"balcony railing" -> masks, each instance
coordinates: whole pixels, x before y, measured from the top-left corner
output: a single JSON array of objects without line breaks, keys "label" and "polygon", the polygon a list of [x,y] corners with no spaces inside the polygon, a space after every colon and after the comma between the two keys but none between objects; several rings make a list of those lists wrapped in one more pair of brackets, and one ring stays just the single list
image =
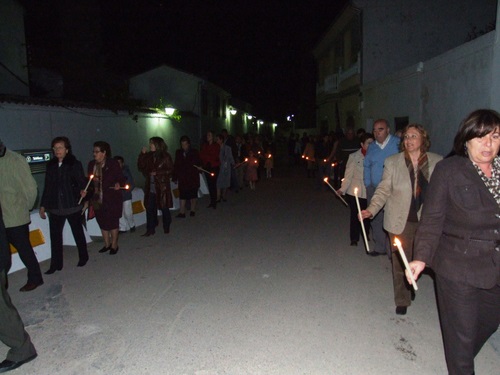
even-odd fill
[{"label": "balcony railing", "polygon": [[358,58],[356,62],[351,66],[347,69],[343,71],[340,66],[337,73],[327,76],[322,83],[317,85],[317,93],[334,93],[338,92],[339,87],[342,82],[355,75],[360,73],[360,59],[358,53]]}]

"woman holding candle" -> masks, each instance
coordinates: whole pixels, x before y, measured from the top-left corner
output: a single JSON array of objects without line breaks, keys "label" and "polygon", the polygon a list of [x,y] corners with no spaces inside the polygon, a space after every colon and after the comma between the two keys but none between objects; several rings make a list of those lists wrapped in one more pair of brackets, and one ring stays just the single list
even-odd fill
[{"label": "woman holding candle", "polygon": [[495,111],[483,109],[474,111],[462,122],[454,141],[454,156],[447,158],[437,165],[429,187],[420,225],[416,234],[414,249],[414,260],[409,264],[414,276],[417,279],[426,266],[432,268],[436,276],[436,291],[447,366],[450,374],[473,374],[475,357],[489,337],[497,330],[500,322],[500,114]]},{"label": "woman holding candle", "polygon": [[180,138],[180,144],[181,148],[176,151],[174,166],[173,181],[178,181],[178,185],[180,202],[180,211],[176,218],[185,218],[186,206],[186,200],[190,200],[190,216],[194,218],[195,214],[196,205],[200,183],[200,179],[199,170],[194,166],[199,166],[201,162],[198,151],[191,147],[190,138],[185,135]]},{"label": "woman holding candle", "polygon": [[78,250],[79,258],[78,267],[83,267],[89,260],[86,240],[81,219],[82,205],[78,203],[87,181],[84,174],[82,163],[72,154],[71,143],[67,137],[55,137],[51,144],[54,156],[47,164],[44,187],[39,212],[41,218],[46,219],[48,213],[51,243],[51,257],[50,268],[44,273],[48,275],[63,269],[63,229],[67,219],[71,228]]},{"label": "woman holding candle", "polygon": [[163,230],[166,235],[170,232],[171,217],[170,210],[173,205],[170,183],[170,179],[173,171],[173,162],[171,157],[167,150],[167,146],[162,137],[152,137],[149,141],[149,153],[146,147],[143,147],[138,158],[138,169],[145,177],[145,182],[144,203],[146,207],[146,233],[141,236],[148,236],[155,235],[155,229],[158,224],[158,217],[157,213],[158,209],[162,211]]},{"label": "woman holding candle", "polygon": [[205,174],[210,197],[210,203],[208,208],[216,209],[217,195],[217,179],[219,171],[220,163],[219,155],[220,153],[220,145],[215,141],[213,131],[208,131],[206,135],[206,142],[202,145],[200,153],[200,157],[202,162],[203,168],[210,172]]},{"label": "woman holding candle", "polygon": [[122,214],[122,194],[120,188],[126,181],[118,162],[112,158],[110,145],[106,142],[102,141],[98,141],[94,143],[93,153],[94,159],[88,163],[88,174],[94,176],[92,181],[93,193],[90,199],[90,203],[94,211],[97,222],[101,230],[105,246],[98,252],[103,253],[109,251],[112,256],[119,251],[118,243],[119,225],[119,220]]},{"label": "woman holding candle", "polygon": [[[349,155],[343,180],[340,188],[337,192],[340,194],[345,195],[350,208],[350,246],[357,246],[360,236],[361,227],[359,217],[354,191],[358,187],[358,196],[361,209],[366,209],[367,206],[366,191],[363,180],[363,173],[364,169],[363,164],[364,158],[369,145],[373,142],[374,138],[371,133],[365,133],[360,139],[360,144],[361,148],[357,151]],[[367,218],[363,223],[367,235],[369,231],[369,221]]]},{"label": "woman holding candle", "polygon": [[[388,231],[393,244],[396,235],[402,243],[407,259],[413,259],[413,242],[422,207],[427,196],[427,186],[436,164],[442,157],[429,151],[430,141],[426,131],[420,124],[409,124],[403,130],[403,140],[400,145],[402,152],[385,159],[383,176],[367,209],[361,212],[363,219],[374,217],[385,205],[384,224],[384,229]],[[405,268],[402,260],[397,252],[392,252],[392,263],[394,296],[396,307],[396,314],[402,315],[406,314],[407,308],[411,303],[411,286],[406,283],[404,272]],[[371,255],[379,255],[372,252]]]}]

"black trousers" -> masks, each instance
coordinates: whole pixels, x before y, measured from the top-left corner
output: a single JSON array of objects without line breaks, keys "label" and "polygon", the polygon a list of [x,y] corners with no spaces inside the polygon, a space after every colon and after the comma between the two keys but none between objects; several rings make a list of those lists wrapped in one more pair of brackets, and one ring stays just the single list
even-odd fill
[{"label": "black trousers", "polygon": [[[158,218],[158,207],[156,199],[156,193],[150,193],[146,211],[146,217],[147,221],[146,226],[147,231],[154,233],[156,227],[159,223]],[[162,222],[164,231],[169,231],[172,219],[171,220],[171,215],[170,210],[167,206],[167,208],[160,209],[162,213]]]},{"label": "black trousers", "polygon": [[[361,224],[359,220],[359,216],[355,198],[355,197],[346,193],[345,197],[350,209],[350,241],[360,241]],[[360,204],[361,210],[365,210],[367,207],[367,199],[359,198],[359,202]],[[363,220],[367,236],[369,235],[370,221],[369,219]]]},{"label": "black trousers", "polygon": [[17,310],[11,301],[11,299],[5,287],[6,281],[6,270],[0,270],[0,341],[10,348],[5,359],[16,362],[25,360],[36,354],[36,351],[26,330]]},{"label": "black trousers", "polygon": [[68,220],[78,249],[79,257],[79,261],[87,261],[88,259],[87,245],[81,221],[81,211],[76,212],[76,213],[64,216],[49,213],[49,222],[51,242],[51,258],[50,269],[63,269],[63,230],[66,220]]},{"label": "black trousers", "polygon": [[474,373],[474,359],[490,336],[496,331],[500,323],[500,286],[497,285],[490,289],[482,289],[474,287],[463,282],[458,282],[447,279],[437,274],[436,277],[437,297],[447,365],[449,374],[456,375],[470,375]]},{"label": "black trousers", "polygon": [[28,274],[28,283],[41,284],[43,280],[38,260],[31,245],[29,238],[29,224],[25,224],[17,227],[6,228],[7,239],[17,250],[21,260],[27,268]]},{"label": "black trousers", "polygon": [[219,167],[215,167],[213,168],[207,167],[209,168],[206,168],[209,172],[214,173],[214,176],[209,175],[211,174],[205,173],[205,175],[206,179],[210,197],[210,204],[215,205],[216,205],[217,197],[217,179],[219,172]]}]

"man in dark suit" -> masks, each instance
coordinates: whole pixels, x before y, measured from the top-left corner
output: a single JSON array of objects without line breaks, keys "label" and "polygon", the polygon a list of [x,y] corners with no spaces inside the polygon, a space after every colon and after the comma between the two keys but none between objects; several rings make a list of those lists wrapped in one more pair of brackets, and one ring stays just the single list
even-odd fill
[{"label": "man in dark suit", "polygon": [[35,349],[20,317],[17,310],[13,305],[6,289],[7,278],[7,274],[11,264],[11,257],[4,224],[2,217],[0,208],[0,301],[0,341],[10,348],[4,361],[0,363],[0,373],[6,372],[14,369],[36,358],[37,354]]}]

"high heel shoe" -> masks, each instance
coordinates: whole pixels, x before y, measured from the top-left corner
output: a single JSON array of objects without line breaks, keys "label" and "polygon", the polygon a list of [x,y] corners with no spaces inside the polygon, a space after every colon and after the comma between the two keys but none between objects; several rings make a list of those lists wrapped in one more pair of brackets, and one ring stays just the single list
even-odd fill
[{"label": "high heel shoe", "polygon": [[119,249],[118,245],[116,249],[111,248],[110,251],[110,255],[113,255],[117,254],[117,253]]},{"label": "high heel shoe", "polygon": [[98,251],[100,253],[104,253],[110,250],[111,248],[111,246],[105,246]]}]

